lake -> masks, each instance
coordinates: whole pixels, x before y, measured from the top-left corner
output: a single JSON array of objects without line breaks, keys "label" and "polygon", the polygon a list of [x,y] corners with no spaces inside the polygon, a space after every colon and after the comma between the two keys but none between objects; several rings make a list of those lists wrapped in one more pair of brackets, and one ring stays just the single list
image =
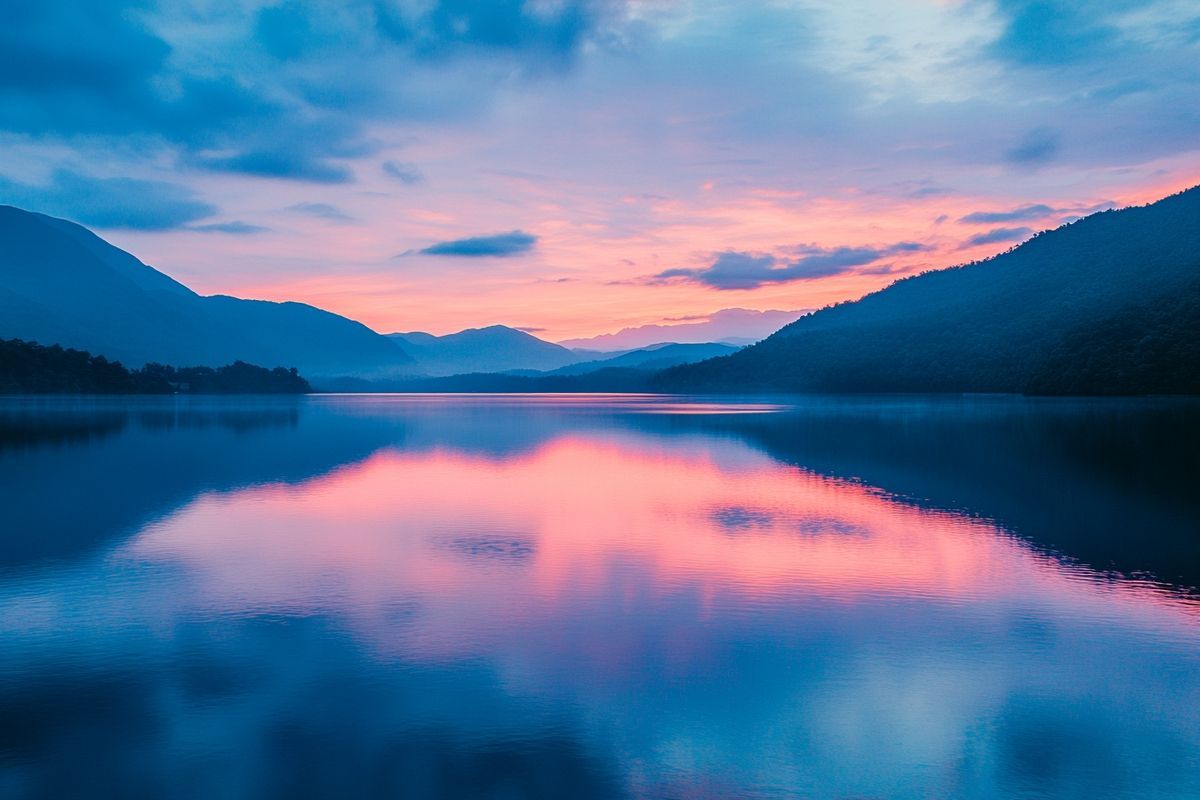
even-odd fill
[{"label": "lake", "polygon": [[0,412],[0,797],[875,798],[1198,798],[1200,787],[1200,403],[1183,400],[1039,400],[1019,398],[684,398],[653,396],[315,396],[298,398],[4,398]]}]

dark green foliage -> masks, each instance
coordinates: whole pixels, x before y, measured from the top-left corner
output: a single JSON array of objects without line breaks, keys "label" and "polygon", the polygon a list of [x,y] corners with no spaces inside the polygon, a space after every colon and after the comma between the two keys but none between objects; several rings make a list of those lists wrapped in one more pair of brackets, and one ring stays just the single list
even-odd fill
[{"label": "dark green foliage", "polygon": [[0,340],[0,393],[131,393],[147,391],[142,382],[132,373],[117,362],[110,362],[102,356],[93,356],[86,352],[54,346],[46,347],[16,339]]},{"label": "dark green foliage", "polygon": [[1003,392],[1103,394],[1194,393],[1198,391],[1197,307],[1200,302],[1200,187],[1147,206],[1100,213],[1039,236],[993,259],[907,278],[856,302],[835,305],[802,318],[760,343],[730,356],[666,370],[655,381],[656,388],[673,390],[867,392]]},{"label": "dark green foliage", "polygon": [[1123,309],[1096,323],[1082,326],[1068,333],[1052,347],[1030,377],[1026,389],[1031,394],[1200,394],[1200,279],[1180,291]]},{"label": "dark green foliage", "polygon": [[181,393],[204,394],[294,394],[312,391],[307,382],[294,368],[267,369],[239,361],[220,368],[198,367],[177,368],[153,363],[137,370],[129,370],[119,363],[82,351],[21,341],[0,339],[0,394],[83,393],[108,394],[162,394]]},{"label": "dark green foliage", "polygon": [[297,394],[310,392],[311,388],[306,380],[298,374],[296,369],[279,367],[268,369],[236,360],[233,364],[216,368],[204,367],[175,368],[158,364],[148,364],[135,373],[145,379],[165,382],[176,391],[197,394]]}]

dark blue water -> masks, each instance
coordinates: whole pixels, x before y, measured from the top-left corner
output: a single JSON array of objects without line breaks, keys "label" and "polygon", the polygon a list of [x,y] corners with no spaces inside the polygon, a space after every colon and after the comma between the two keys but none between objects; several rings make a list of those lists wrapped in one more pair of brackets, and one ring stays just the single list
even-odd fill
[{"label": "dark blue water", "polygon": [[0,399],[0,797],[891,798],[1200,798],[1200,405],[1172,400],[876,399],[726,400],[647,397],[358,397],[283,399]]}]

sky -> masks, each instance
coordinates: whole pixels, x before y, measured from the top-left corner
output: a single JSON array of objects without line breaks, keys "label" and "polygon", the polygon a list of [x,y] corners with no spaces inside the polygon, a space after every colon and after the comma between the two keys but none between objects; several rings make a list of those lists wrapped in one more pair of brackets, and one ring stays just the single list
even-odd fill
[{"label": "sky", "polygon": [[1044,230],[1099,209],[1149,201],[1200,182],[1200,5],[1193,0],[794,0],[346,0],[337,4],[314,0],[133,0],[8,0],[0,38],[0,201],[74,220],[200,292],[307,302],[360,320],[377,330],[448,332],[500,322],[555,340],[583,338],[631,327],[701,322],[724,309],[800,311],[858,297],[904,275],[990,256]]}]

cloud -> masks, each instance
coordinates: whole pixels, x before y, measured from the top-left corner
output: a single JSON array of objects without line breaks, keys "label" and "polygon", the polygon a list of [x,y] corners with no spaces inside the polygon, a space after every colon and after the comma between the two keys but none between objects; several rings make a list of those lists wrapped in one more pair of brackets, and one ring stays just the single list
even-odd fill
[{"label": "cloud", "polygon": [[975,235],[966,240],[963,247],[971,247],[1025,239],[1034,232],[1030,227],[1000,227],[987,232]]},{"label": "cloud", "polygon": [[734,251],[727,251],[719,254],[710,266],[698,269],[688,268],[674,268],[663,271],[654,276],[655,281],[670,282],[674,279],[682,278],[721,289],[752,289],[768,282],[774,282],[787,279],[782,277],[785,267],[779,265],[778,259],[772,255],[755,256],[749,253]]},{"label": "cloud", "polygon": [[998,10],[1005,19],[1005,29],[992,45],[993,53],[1004,59],[1041,66],[1052,66],[1081,61],[1102,54],[1114,54],[1117,50],[1117,28],[1095,10],[1084,5],[1056,0],[997,0]]},{"label": "cloud", "polygon": [[481,3],[476,0],[436,0],[419,4],[398,4],[351,0],[337,9],[320,0],[287,0],[259,10],[253,27],[255,42],[278,61],[288,62],[335,54],[347,47],[347,36],[403,51],[415,60],[442,62],[447,59],[480,54],[507,55],[528,68],[543,68],[568,62],[606,21],[613,19],[625,3],[590,0],[562,0],[553,3],[500,0]]},{"label": "cloud", "polygon": [[649,283],[670,283],[682,279],[720,290],[743,290],[754,289],[766,284],[818,279],[848,272],[860,267],[873,264],[887,257],[926,250],[927,246],[913,242],[901,242],[884,248],[858,247],[821,248],[809,245],[792,248],[800,257],[787,260],[769,254],[757,255],[735,251],[726,251],[718,254],[710,266],[702,268],[675,268],[666,270],[651,277]]},{"label": "cloud", "polygon": [[407,185],[412,185],[422,183],[425,179],[422,173],[415,164],[402,162],[391,161],[387,161],[382,164],[382,169],[385,174]]},{"label": "cloud", "polygon": [[350,215],[333,205],[320,202],[302,202],[287,207],[286,210],[309,216],[332,221],[349,221],[353,219]]},{"label": "cloud", "polygon": [[[501,231],[519,224],[548,236],[536,219],[551,215],[572,241],[571,276],[602,293],[621,294],[628,320],[656,321],[664,313],[657,292],[608,289],[609,278],[644,287],[647,276],[669,267],[710,268],[718,257],[692,261],[701,224],[707,250],[740,250],[791,241],[797,230],[846,230],[855,236],[829,244],[938,236],[928,221],[943,211],[1001,214],[1025,203],[1047,203],[1067,211],[1044,220],[1002,219],[954,228],[954,243],[991,228],[1051,225],[1097,198],[1148,198],[1151,186],[1178,185],[1193,167],[1200,133],[1196,6],[1179,0],[1075,4],[1051,0],[997,0],[904,4],[793,3],[624,3],[620,0],[246,0],[236,3],[106,0],[14,0],[0,31],[0,171],[30,183],[63,163],[100,174],[156,177],[193,185],[226,212],[208,219],[274,222],[253,212],[316,198],[354,212],[368,192],[394,238],[419,248],[447,237]],[[735,275],[689,270],[669,280],[754,285],[836,273],[853,253],[799,253],[770,248],[771,263]],[[311,258],[265,255],[279,275],[301,282],[326,269],[339,248],[333,221],[288,231]],[[212,269],[235,291],[264,256],[243,249]],[[508,282],[452,287],[414,270],[423,291],[485,293],[503,304]],[[520,271],[531,303],[543,302],[562,263]],[[909,268],[920,258],[899,256],[845,269],[857,275]],[[349,307],[381,324],[383,301],[356,289]],[[879,280],[843,280],[848,296]],[[480,294],[454,313],[465,317],[488,297]],[[439,229],[450,218],[475,227]],[[430,186],[409,188],[426,169]],[[1051,166],[1031,184],[1028,172]]]},{"label": "cloud", "polygon": [[222,158],[204,157],[196,160],[197,164],[207,169],[233,172],[261,177],[303,180],[316,183],[330,184],[347,183],[354,177],[349,168],[306,153],[278,149],[274,150],[253,150]]},{"label": "cloud", "polygon": [[191,189],[174,183],[121,177],[99,178],[60,168],[53,173],[49,182],[41,185],[24,184],[0,177],[0,200],[28,209],[66,218],[95,228],[158,231],[185,228],[189,223],[217,214],[218,208],[199,199]]},{"label": "cloud", "polygon": [[248,223],[241,221],[224,222],[190,226],[188,230],[210,233],[221,233],[239,235],[246,235],[269,231],[267,227]]},{"label": "cloud", "polygon": [[18,2],[7,10],[5,24],[0,27],[0,89],[6,102],[0,103],[0,123],[10,130],[42,131],[56,127],[89,125],[83,112],[92,106],[91,130],[105,133],[120,127],[119,114],[104,111],[103,94],[109,94],[113,106],[144,104],[149,93],[148,78],[164,68],[171,48],[130,14],[132,4],[58,0],[54,2]]},{"label": "cloud", "polygon": [[396,41],[409,42],[416,35],[425,35],[425,41],[418,40],[417,49],[432,58],[469,51],[481,51],[520,54],[527,66],[546,68],[562,66],[572,58],[613,10],[618,10],[625,4],[618,2],[596,2],[592,0],[564,0],[553,3],[532,3],[525,0],[493,0],[484,4],[473,0],[436,0],[415,31],[411,26],[396,26],[394,17],[384,20],[384,25]]},{"label": "cloud", "polygon": [[36,3],[19,0],[0,30],[0,130],[70,140],[137,137],[150,147],[166,146],[186,163],[212,170],[323,183],[342,183],[353,178],[348,167],[336,161],[379,148],[365,133],[377,121],[461,116],[476,112],[509,77],[563,71],[586,45],[621,20],[623,2],[594,0],[528,3],[523,0],[438,0],[414,5],[355,0],[333,5],[319,0],[286,0],[254,9],[253,4],[202,6],[185,10],[147,0],[45,0]]},{"label": "cloud", "polygon": [[504,257],[520,255],[533,249],[538,237],[520,230],[516,230],[506,233],[466,238],[441,242],[420,250],[420,254],[459,257]]},{"label": "cloud", "polygon": [[907,192],[907,196],[918,199],[932,197],[949,195],[954,192],[950,189],[945,187],[928,185],[915,188]]},{"label": "cloud", "polygon": [[970,224],[995,224],[1042,219],[1060,211],[1044,204],[1028,204],[1006,211],[982,212],[973,212],[960,218],[958,222]]},{"label": "cloud", "polygon": [[533,334],[544,332],[548,329],[543,327],[529,326],[516,326],[515,329],[526,333]]},{"label": "cloud", "polygon": [[[144,21],[152,12],[151,2],[90,2],[86,0],[52,0],[37,3],[21,2],[19,12],[9,15],[0,33],[0,127],[6,131],[61,138],[104,137],[141,140],[143,145],[167,145],[191,156],[190,160],[240,171],[242,156],[250,160],[255,142],[307,142],[319,147],[333,144],[319,135],[312,111],[287,100],[283,87],[256,86],[244,65],[212,63],[192,72],[177,66],[189,60]],[[212,149],[226,153],[221,157],[199,157]]]},{"label": "cloud", "polygon": [[1039,166],[1052,160],[1057,156],[1061,147],[1061,136],[1057,130],[1047,127],[1040,127],[1029,131],[1021,137],[1017,144],[1005,151],[1004,160],[1018,166],[1034,167]]},{"label": "cloud", "polygon": [[894,264],[887,263],[874,266],[867,266],[856,270],[856,274],[861,275],[880,276],[898,274],[906,271],[904,267]]}]

